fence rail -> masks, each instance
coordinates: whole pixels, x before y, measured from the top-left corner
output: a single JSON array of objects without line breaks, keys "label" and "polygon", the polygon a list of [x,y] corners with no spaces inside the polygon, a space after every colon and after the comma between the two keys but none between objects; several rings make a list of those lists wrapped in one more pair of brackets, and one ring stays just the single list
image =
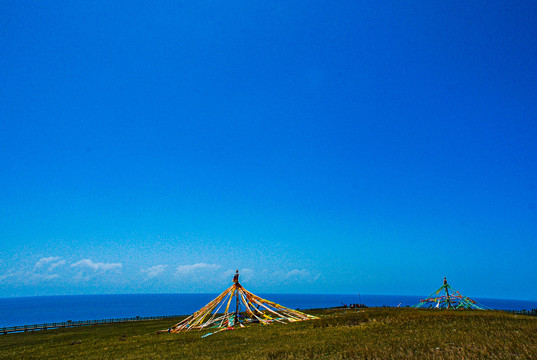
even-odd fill
[{"label": "fence rail", "polygon": [[20,332],[38,331],[43,330],[65,328],[107,324],[131,322],[177,318],[184,315],[164,315],[166,316],[142,317],[120,318],[112,319],[94,320],[74,321],[70,321],[38,324],[17,326],[5,327],[0,327],[0,335],[5,335],[9,333]]},{"label": "fence rail", "polygon": [[537,309],[533,309],[535,310],[529,310],[531,311],[525,310],[503,310],[503,311],[516,314],[529,315],[533,316],[537,316]]}]

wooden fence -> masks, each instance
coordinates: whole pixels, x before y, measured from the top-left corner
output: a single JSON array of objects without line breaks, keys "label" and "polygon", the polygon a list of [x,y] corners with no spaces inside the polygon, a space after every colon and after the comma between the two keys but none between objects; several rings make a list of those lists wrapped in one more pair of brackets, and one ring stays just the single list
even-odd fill
[{"label": "wooden fence", "polygon": [[535,309],[530,311],[526,310],[503,310],[503,311],[511,313],[524,315],[537,316],[537,309]]},{"label": "wooden fence", "polygon": [[73,321],[60,322],[28,325],[7,327],[0,327],[0,335],[4,335],[10,333],[19,332],[38,331],[43,330],[65,328],[87,326],[120,323],[163,319],[176,318],[183,316],[181,315],[169,315],[165,316],[145,317],[120,318],[114,319],[93,320]]}]

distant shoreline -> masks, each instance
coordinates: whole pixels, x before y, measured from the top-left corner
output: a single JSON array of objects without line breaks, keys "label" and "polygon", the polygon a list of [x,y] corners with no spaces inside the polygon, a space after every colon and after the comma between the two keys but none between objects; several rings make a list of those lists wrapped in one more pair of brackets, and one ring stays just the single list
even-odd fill
[{"label": "distant shoreline", "polygon": [[[176,314],[191,314],[213,299],[216,294],[130,294],[104,295],[68,295],[8,298],[0,298],[0,305],[4,311],[0,313],[0,327],[18,326],[26,324],[39,324],[71,321],[87,321],[87,319],[110,319],[144,317],[154,317],[156,313],[165,316],[176,316]],[[414,305],[419,302],[422,296],[376,295],[334,294],[263,294],[259,295],[293,309],[309,309],[332,308],[350,304],[356,304],[361,303],[371,307],[380,306],[402,307]],[[537,308],[537,301],[494,299],[485,299],[475,298],[481,303],[493,309],[512,310],[529,310]]]}]

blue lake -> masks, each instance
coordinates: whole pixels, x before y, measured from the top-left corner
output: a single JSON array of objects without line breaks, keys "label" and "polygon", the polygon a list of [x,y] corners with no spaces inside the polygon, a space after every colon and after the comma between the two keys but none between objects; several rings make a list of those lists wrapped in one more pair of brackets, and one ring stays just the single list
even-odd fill
[{"label": "blue lake", "polygon": [[[218,294],[128,294],[124,295],[86,295],[0,298],[0,327],[42,323],[84,320],[93,320],[141,316],[182,315],[193,313],[214,298]],[[373,295],[327,294],[257,294],[260,296],[294,309],[306,309],[332,307],[361,302],[368,306],[408,306],[416,304],[423,296]],[[492,309],[513,310],[529,310],[537,307],[537,301],[531,301],[476,298],[478,302]]]}]

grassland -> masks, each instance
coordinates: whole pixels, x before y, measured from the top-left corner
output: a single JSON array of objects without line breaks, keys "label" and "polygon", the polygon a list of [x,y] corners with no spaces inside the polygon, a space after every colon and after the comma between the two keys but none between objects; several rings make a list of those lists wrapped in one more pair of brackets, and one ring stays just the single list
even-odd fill
[{"label": "grassland", "polygon": [[0,359],[7,359],[342,359],[537,359],[537,317],[486,311],[420,310],[404,308],[396,309],[372,308],[363,310],[331,310],[311,312],[319,316],[319,320],[267,326],[255,325],[233,331],[225,331],[202,339],[199,332],[174,334],[168,333],[156,334],[157,330],[169,327],[174,321],[151,321],[2,335],[0,337]]}]

